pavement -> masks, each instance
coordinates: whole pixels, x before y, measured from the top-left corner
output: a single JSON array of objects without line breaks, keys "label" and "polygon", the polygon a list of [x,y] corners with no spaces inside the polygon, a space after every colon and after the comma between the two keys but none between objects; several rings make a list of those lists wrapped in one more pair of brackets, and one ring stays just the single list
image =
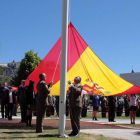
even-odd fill
[{"label": "pavement", "polygon": [[[130,124],[130,120],[128,119],[116,119],[116,122],[108,122],[107,118],[105,119],[101,119],[98,121],[92,121],[92,119],[81,119],[81,127],[80,132],[85,133],[97,135],[102,135],[108,137],[117,138],[127,140],[140,140],[140,128],[136,128],[126,127],[119,126],[119,125],[124,124],[128,125]],[[45,118],[43,124],[45,129],[45,126],[50,127],[48,128],[58,129],[58,125],[59,119],[57,118]],[[14,125],[20,122],[20,116],[13,116],[13,120],[9,122],[7,118],[2,119],[0,115],[0,123],[10,123]],[[71,130],[71,123],[69,119],[67,119],[66,122],[66,130]],[[33,117],[32,124],[35,125],[36,125],[36,117]],[[140,124],[140,119],[137,119],[136,122],[136,124]],[[27,124],[22,124],[25,125]]]}]

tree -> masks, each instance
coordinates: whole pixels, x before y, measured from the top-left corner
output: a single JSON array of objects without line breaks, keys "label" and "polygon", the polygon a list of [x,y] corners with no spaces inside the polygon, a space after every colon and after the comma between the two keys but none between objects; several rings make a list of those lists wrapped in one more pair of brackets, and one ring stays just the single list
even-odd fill
[{"label": "tree", "polygon": [[3,87],[4,86],[4,82],[6,82],[8,85],[10,83],[11,77],[9,76],[5,77],[0,77],[0,87]]},{"label": "tree", "polygon": [[11,85],[15,86],[19,86],[21,84],[21,80],[26,79],[27,79],[27,78],[30,74],[31,73],[33,72],[36,67],[40,64],[41,60],[41,58],[37,56],[39,55],[33,51],[35,50],[31,50],[27,52],[25,52],[25,58],[22,59],[18,70],[16,75],[13,76],[11,81],[10,82]]}]

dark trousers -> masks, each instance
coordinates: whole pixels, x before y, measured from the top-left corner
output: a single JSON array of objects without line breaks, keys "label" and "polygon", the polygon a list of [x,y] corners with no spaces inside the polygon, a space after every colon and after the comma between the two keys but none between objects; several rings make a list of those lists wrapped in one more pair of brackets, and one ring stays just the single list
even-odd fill
[{"label": "dark trousers", "polygon": [[81,117],[87,117],[87,108],[85,107],[83,107],[81,113]]},{"label": "dark trousers", "polygon": [[48,107],[47,105],[46,112],[46,116],[49,117],[52,115],[52,106],[50,104]]},{"label": "dark trousers", "polygon": [[69,116],[69,106],[66,106],[66,116]]},{"label": "dark trousers", "polygon": [[27,104],[26,103],[22,103],[20,104],[21,114],[21,122],[26,122],[26,118],[27,110]]},{"label": "dark trousers", "polygon": [[76,107],[74,108],[70,108],[70,116],[72,129],[72,133],[75,135],[79,133],[80,129],[80,120],[81,112],[81,108],[80,107]]},{"label": "dark trousers", "polygon": [[43,131],[43,123],[44,117],[46,110],[47,106],[43,104],[38,103],[37,106],[37,113],[36,126],[36,132],[39,133]]},{"label": "dark trousers", "polygon": [[102,113],[102,118],[106,118],[106,111],[107,111],[106,107],[102,107],[102,111],[101,115]]},{"label": "dark trousers", "polygon": [[108,117],[110,123],[111,120],[112,121],[114,121],[115,115],[115,108],[111,106],[109,106],[108,109],[108,113],[109,119]]},{"label": "dark trousers", "polygon": [[116,116],[122,116],[123,111],[123,107],[122,106],[118,106],[117,109]]},{"label": "dark trousers", "polygon": [[17,113],[17,106],[15,105],[13,107],[13,111],[12,113],[15,117]]},{"label": "dark trousers", "polygon": [[12,119],[12,115],[13,107],[13,103],[9,103],[8,106],[8,119]]},{"label": "dark trousers", "polygon": [[8,105],[7,107],[5,102],[1,102],[1,108],[2,118],[4,118],[4,107],[5,109],[5,117],[8,117]]},{"label": "dark trousers", "polygon": [[137,109],[136,112],[136,117],[140,117],[140,109]]},{"label": "dark trousers", "polygon": [[125,107],[125,116],[128,117],[130,113],[130,110],[128,106],[126,109]]}]

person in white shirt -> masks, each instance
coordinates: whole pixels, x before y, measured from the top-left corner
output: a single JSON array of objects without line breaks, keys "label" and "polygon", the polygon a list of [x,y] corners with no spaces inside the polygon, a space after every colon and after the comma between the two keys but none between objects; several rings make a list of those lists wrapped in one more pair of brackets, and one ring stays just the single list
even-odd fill
[{"label": "person in white shirt", "polygon": [[135,124],[135,118],[137,107],[137,99],[138,99],[136,95],[137,94],[131,94],[128,96],[128,100],[130,100],[129,106],[130,108],[130,118],[131,124]]},{"label": "person in white shirt", "polygon": [[12,115],[13,107],[15,103],[15,94],[12,90],[12,87],[10,86],[8,87],[9,89],[7,97],[7,101],[8,111],[8,120],[12,120]]}]

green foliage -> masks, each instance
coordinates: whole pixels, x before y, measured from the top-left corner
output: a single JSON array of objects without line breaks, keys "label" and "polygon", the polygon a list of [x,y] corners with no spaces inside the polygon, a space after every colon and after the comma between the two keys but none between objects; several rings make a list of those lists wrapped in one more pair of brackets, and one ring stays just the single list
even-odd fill
[{"label": "green foliage", "polygon": [[0,67],[0,76],[5,69],[5,67]]},{"label": "green foliage", "polygon": [[21,84],[21,80],[26,79],[30,74],[31,73],[33,72],[36,67],[40,64],[41,60],[41,58],[37,56],[39,55],[33,51],[35,50],[31,50],[27,52],[25,52],[25,56],[21,61],[18,71],[16,75],[12,77],[12,79],[10,83],[12,84],[10,85],[19,86]]},{"label": "green foliage", "polygon": [[6,77],[0,77],[0,86],[1,88],[4,84],[4,82],[8,82],[6,83],[9,84],[11,79],[12,78],[8,76]]}]

